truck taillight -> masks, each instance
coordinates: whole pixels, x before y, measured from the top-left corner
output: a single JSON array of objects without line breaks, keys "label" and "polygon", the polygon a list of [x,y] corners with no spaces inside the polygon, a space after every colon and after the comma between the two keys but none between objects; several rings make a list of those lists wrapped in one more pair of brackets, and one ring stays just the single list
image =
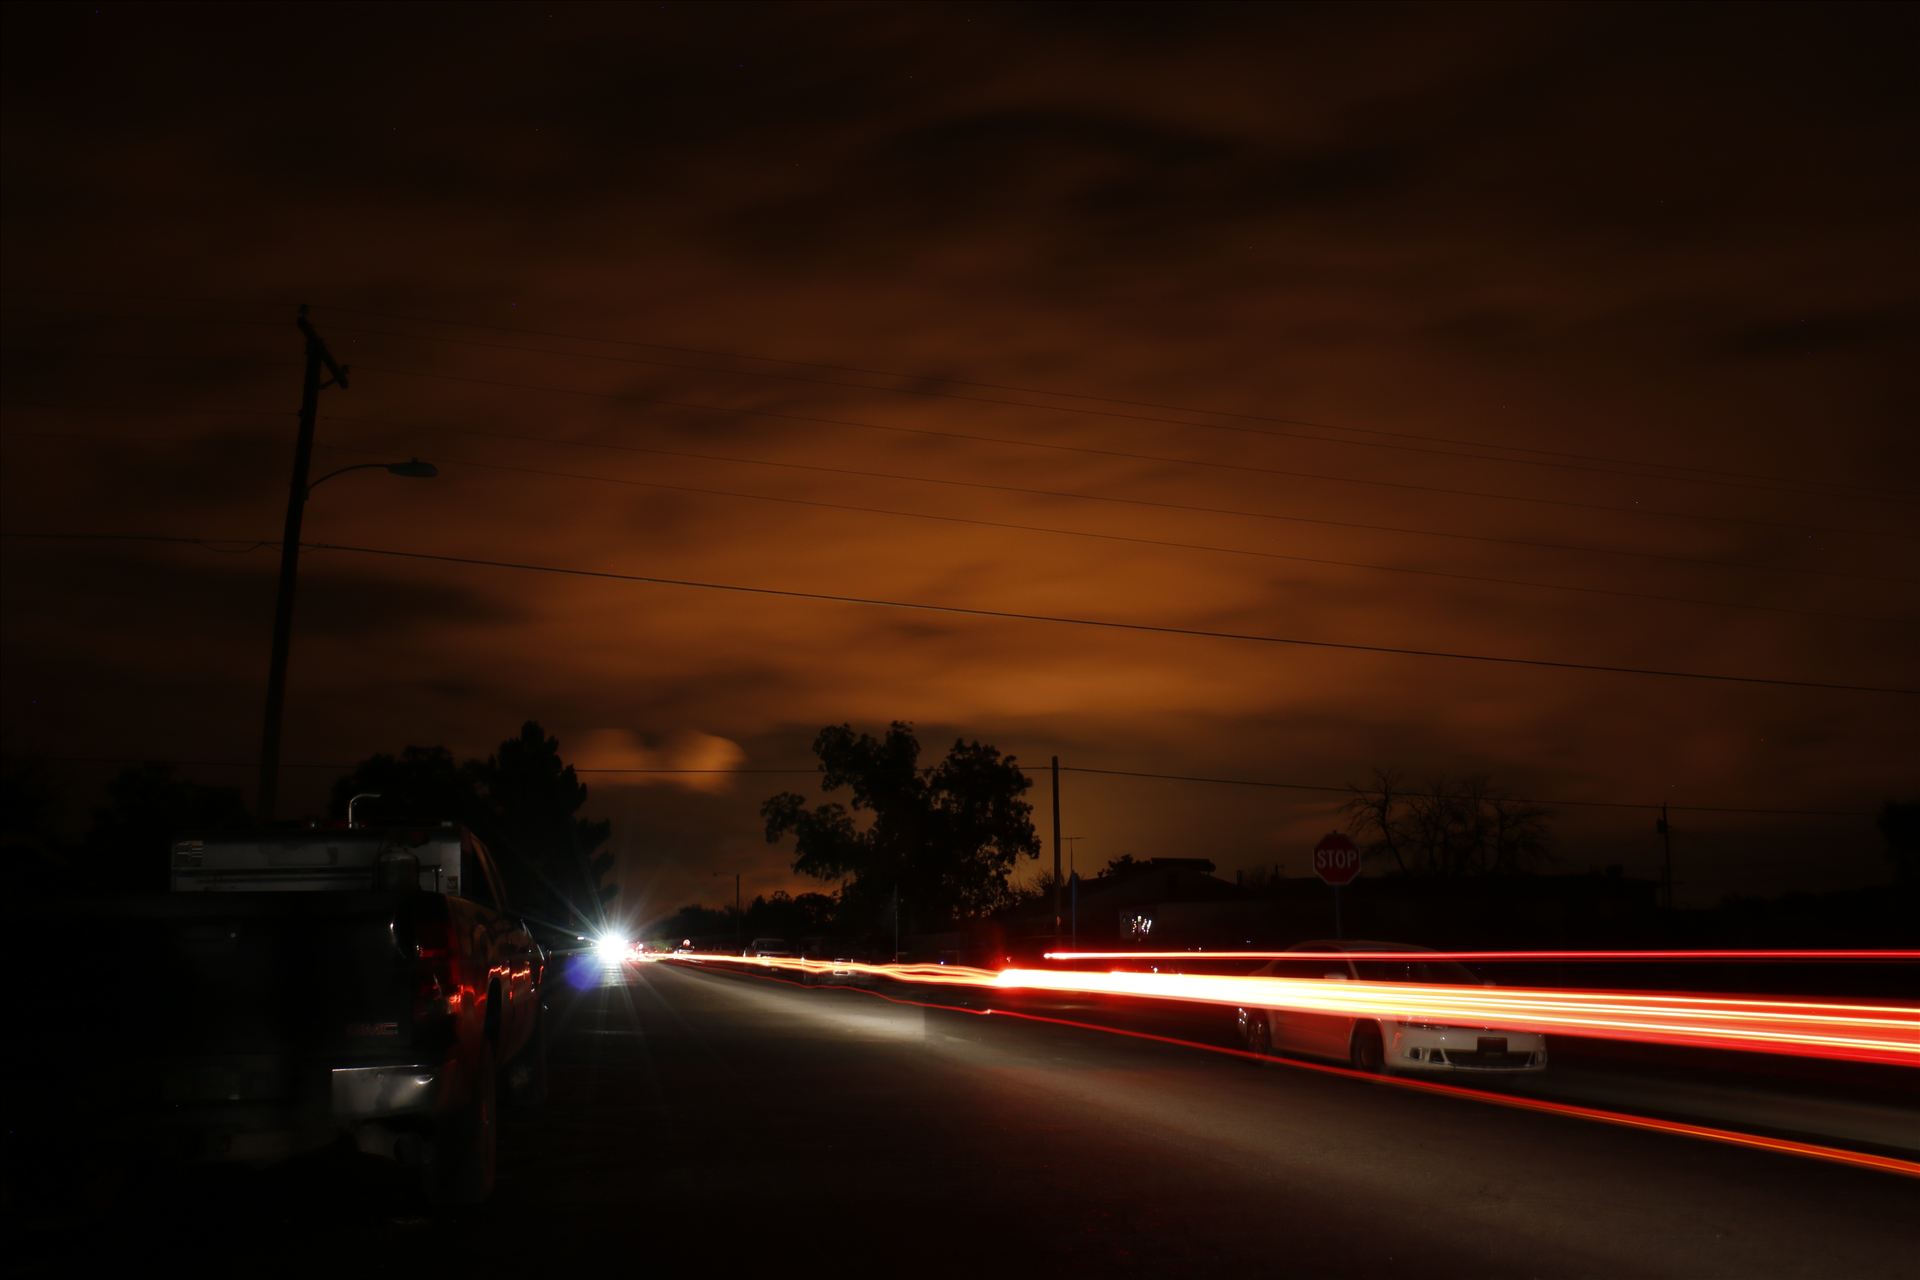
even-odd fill
[{"label": "truck taillight", "polygon": [[457,954],[452,945],[452,930],[447,922],[438,922],[423,931],[415,948],[416,955],[415,972],[416,978],[415,1017],[444,1016],[458,1011],[463,1000]]}]

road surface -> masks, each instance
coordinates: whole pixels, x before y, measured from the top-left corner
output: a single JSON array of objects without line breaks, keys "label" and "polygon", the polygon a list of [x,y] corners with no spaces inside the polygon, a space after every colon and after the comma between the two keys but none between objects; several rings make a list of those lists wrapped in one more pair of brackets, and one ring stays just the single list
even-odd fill
[{"label": "road surface", "polygon": [[[38,1223],[13,1255],[25,1271],[52,1274],[132,1241],[150,1251],[239,1265],[371,1261],[393,1270],[453,1251],[562,1275],[588,1263],[674,1277],[828,1275],[1248,1275],[1465,1277],[1658,1276],[1909,1276],[1920,1248],[1920,1182],[1861,1169],[1427,1095],[1276,1063],[1262,1065],[1141,1039],[889,1002],[855,990],[801,987],[663,963],[636,967],[559,1005],[553,1100],[545,1112],[508,1117],[495,1202],[486,1212],[440,1222],[393,1204],[375,1169],[323,1167],[262,1177],[182,1180],[161,1191],[121,1191],[113,1233],[76,1223]],[[357,1195],[313,1198],[349,1175]]]}]

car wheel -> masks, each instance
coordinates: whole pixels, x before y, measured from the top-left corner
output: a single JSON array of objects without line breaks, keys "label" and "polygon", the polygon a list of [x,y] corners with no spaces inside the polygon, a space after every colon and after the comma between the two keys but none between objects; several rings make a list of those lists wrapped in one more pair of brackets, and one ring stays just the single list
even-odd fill
[{"label": "car wheel", "polygon": [[1362,1022],[1356,1024],[1351,1036],[1349,1056],[1351,1066],[1356,1070],[1371,1073],[1381,1073],[1384,1069],[1384,1046],[1379,1025],[1371,1022]]},{"label": "car wheel", "polygon": [[482,1204],[492,1192],[496,1171],[497,1147],[497,1079],[492,1045],[483,1042],[476,1064],[474,1095],[467,1105],[441,1119],[436,1126],[425,1176],[427,1195],[436,1204],[446,1206]]}]

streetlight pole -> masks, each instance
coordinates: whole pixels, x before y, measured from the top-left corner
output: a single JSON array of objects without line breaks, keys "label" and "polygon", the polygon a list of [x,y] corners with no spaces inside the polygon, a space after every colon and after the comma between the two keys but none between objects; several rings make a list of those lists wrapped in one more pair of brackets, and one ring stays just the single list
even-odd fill
[{"label": "streetlight pole", "polygon": [[[281,547],[281,557],[258,780],[258,820],[264,824],[272,822],[277,802],[277,782],[293,609],[304,508],[313,489],[326,480],[349,471],[379,467],[401,477],[430,478],[438,473],[432,465],[416,458],[403,463],[363,463],[337,469],[310,482],[309,477],[319,392],[329,387],[348,388],[348,368],[337,363],[308,319],[308,306],[300,306],[297,325],[305,340],[305,369],[297,440]],[[323,369],[329,378],[320,380]]]},{"label": "streetlight pole", "polygon": [[1068,882],[1071,941],[1073,949],[1078,950],[1077,929],[1077,900],[1078,880],[1074,865],[1077,843],[1086,837],[1080,836],[1062,836],[1062,841],[1067,845],[1068,857]]}]

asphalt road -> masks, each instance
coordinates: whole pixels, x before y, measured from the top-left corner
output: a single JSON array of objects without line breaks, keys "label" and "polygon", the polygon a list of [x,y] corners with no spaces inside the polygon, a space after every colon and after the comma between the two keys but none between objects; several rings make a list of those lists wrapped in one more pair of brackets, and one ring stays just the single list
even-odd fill
[{"label": "asphalt road", "polygon": [[674,1276],[1059,1275],[1506,1276],[1904,1276],[1920,1256],[1920,1182],[1886,1174],[1414,1092],[1276,1063],[1262,1064],[1109,1034],[890,1002],[851,989],[808,988],[664,964],[641,966],[559,1003],[552,1103],[542,1112],[507,1117],[495,1202],[484,1212],[437,1220],[394,1205],[376,1168],[323,1167],[170,1187],[164,1212],[118,1210],[114,1232],[53,1226],[12,1252],[22,1271],[59,1272],[127,1243],[220,1269],[348,1265],[401,1275],[455,1258],[486,1267],[567,1275],[588,1264]]}]

